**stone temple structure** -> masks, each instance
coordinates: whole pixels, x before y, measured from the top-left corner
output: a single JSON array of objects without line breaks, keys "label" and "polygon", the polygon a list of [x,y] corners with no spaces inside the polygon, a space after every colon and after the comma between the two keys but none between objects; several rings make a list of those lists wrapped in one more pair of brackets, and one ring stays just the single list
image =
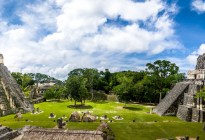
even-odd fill
[{"label": "stone temple structure", "polygon": [[156,107],[153,111],[159,115],[175,115],[179,118],[186,121],[200,122],[204,122],[205,120],[205,102],[201,99],[203,98],[198,98],[196,97],[196,93],[205,86],[205,54],[198,56],[196,68],[195,70],[188,71],[187,75],[187,79],[185,81],[177,83],[174,87],[164,98]]},{"label": "stone temple structure", "polygon": [[33,107],[28,100],[25,99],[24,96],[23,92],[15,80],[11,75],[6,66],[4,66],[3,57],[2,53],[1,55],[0,53],[0,116],[9,115],[7,114],[15,113],[19,111],[25,112],[30,111],[34,108]]}]

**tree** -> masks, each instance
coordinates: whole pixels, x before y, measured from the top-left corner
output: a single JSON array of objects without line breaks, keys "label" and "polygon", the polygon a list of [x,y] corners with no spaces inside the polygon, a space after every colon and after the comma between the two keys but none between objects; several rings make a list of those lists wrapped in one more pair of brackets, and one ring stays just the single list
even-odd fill
[{"label": "tree", "polygon": [[28,73],[29,76],[32,77],[32,78],[35,82],[36,83],[38,84],[39,83],[51,82],[52,81],[56,83],[63,83],[61,81],[48,75],[40,73]]},{"label": "tree", "polygon": [[21,88],[27,97],[28,97],[31,90],[31,88],[34,84],[34,79],[33,81],[32,77],[27,74],[23,74],[19,72],[12,72],[11,74],[19,85],[20,85]]},{"label": "tree", "polygon": [[86,85],[87,79],[82,76],[72,75],[74,76],[68,77],[68,78],[66,82],[66,86],[68,94],[71,98],[75,100],[75,104],[76,106],[76,101],[81,102],[81,106],[82,104],[83,99],[84,101],[84,103],[88,95],[88,91],[86,87]]},{"label": "tree", "polygon": [[62,94],[65,93],[65,87],[62,85],[55,85],[53,86],[47,90],[46,90],[44,94],[44,98],[49,99],[56,99],[60,100]]},{"label": "tree", "polygon": [[125,71],[121,72],[118,72],[112,75],[112,81],[111,81],[113,88],[113,92],[117,94],[120,100],[127,101],[131,101],[129,100],[136,101],[139,97],[139,92],[137,87],[136,84],[143,79],[144,75],[143,72]]},{"label": "tree", "polygon": [[205,102],[205,85],[202,89],[197,92],[196,97],[197,98],[202,98]]},{"label": "tree", "polygon": [[164,96],[168,90],[176,83],[177,79],[176,79],[179,71],[179,67],[174,63],[169,62],[171,61],[163,60],[158,60],[153,63],[148,63],[146,64],[147,68],[148,69],[146,69],[149,75],[149,78],[154,84],[153,88],[154,92],[160,95],[159,100],[160,102],[163,94]]},{"label": "tree", "polygon": [[86,68],[85,70],[84,68],[83,77],[87,79],[86,86],[86,87],[91,94],[92,95],[91,100],[93,100],[93,96],[94,92],[93,93],[94,88],[96,90],[98,82],[98,80],[100,76],[97,69]]}]

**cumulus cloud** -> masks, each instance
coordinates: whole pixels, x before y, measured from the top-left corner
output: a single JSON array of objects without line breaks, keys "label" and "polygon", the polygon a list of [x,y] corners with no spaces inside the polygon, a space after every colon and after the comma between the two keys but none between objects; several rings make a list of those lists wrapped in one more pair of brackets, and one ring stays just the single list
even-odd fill
[{"label": "cumulus cloud", "polygon": [[195,66],[197,61],[198,56],[203,54],[204,52],[205,54],[205,44],[201,44],[199,48],[197,48],[199,49],[193,52],[189,55],[186,57],[188,58],[186,58],[190,65]]},{"label": "cumulus cloud", "polygon": [[205,1],[203,0],[194,0],[192,3],[192,8],[193,10],[199,12],[197,13],[201,13],[205,12]]},{"label": "cumulus cloud", "polygon": [[175,5],[169,5],[161,0],[147,0],[143,2],[137,2],[130,0],[57,0],[48,0],[46,1],[40,1],[30,4],[26,4],[24,9],[18,8],[16,12],[22,23],[20,24],[9,24],[6,19],[0,17],[0,46],[0,51],[5,55],[5,63],[11,71],[32,72],[37,72],[46,73],[61,79],[65,79],[68,72],[74,68],[83,67],[92,67],[100,69],[108,68],[113,71],[131,69],[140,69],[147,60],[140,59],[129,55],[133,53],[138,54],[144,53],[148,55],[153,55],[161,53],[166,50],[179,49],[183,46],[176,40],[172,15],[177,13],[177,9]]}]

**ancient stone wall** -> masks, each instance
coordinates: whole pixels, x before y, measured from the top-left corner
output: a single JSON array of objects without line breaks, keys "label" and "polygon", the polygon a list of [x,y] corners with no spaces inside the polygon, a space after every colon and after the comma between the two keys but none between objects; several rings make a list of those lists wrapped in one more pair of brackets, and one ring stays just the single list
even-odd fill
[{"label": "ancient stone wall", "polygon": [[200,54],[198,58],[197,59],[196,71],[198,69],[205,69],[205,54],[201,55]]},{"label": "ancient stone wall", "polygon": [[192,108],[187,106],[181,105],[179,105],[177,113],[177,117],[183,120],[187,121],[191,121],[192,117]]},{"label": "ancient stone wall", "polygon": [[107,134],[106,134],[101,131],[95,131],[77,130],[72,130],[56,129],[52,129],[34,128],[27,128],[29,129],[23,131],[22,134],[22,136],[18,139],[21,140],[26,140],[30,139],[35,140],[107,140]]},{"label": "ancient stone wall", "polygon": [[0,126],[0,140],[11,140],[20,135],[21,134],[17,131],[16,131],[4,126]]},{"label": "ancient stone wall", "polygon": [[[181,95],[183,95],[185,91],[190,83],[191,82],[179,82],[181,83],[177,83],[175,86],[164,98],[153,111],[158,114],[161,115],[165,115],[166,111],[167,112],[167,110],[169,114],[172,112],[168,111],[169,109],[170,111],[170,108],[174,108],[172,107],[177,106],[175,108],[176,110],[178,105],[176,106],[176,104],[179,99],[180,99]],[[175,112],[177,111],[173,109],[172,109]]]},{"label": "ancient stone wall", "polygon": [[26,111],[30,111],[34,108],[33,107],[28,100],[24,98],[24,94],[20,87],[15,80],[11,75],[6,66],[3,65],[5,64],[0,64],[0,116],[4,115],[8,115],[9,114],[14,113],[20,109],[23,109],[26,113]]}]

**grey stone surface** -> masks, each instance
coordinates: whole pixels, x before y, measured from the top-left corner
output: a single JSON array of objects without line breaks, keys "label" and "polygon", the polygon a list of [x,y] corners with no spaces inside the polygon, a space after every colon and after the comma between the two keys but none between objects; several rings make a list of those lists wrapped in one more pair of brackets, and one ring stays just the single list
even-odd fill
[{"label": "grey stone surface", "polygon": [[[183,82],[177,83],[175,86],[165,97],[157,106],[154,110],[154,112],[160,115],[175,115],[179,118],[185,121],[204,122],[205,120],[205,101],[202,100],[202,98],[197,98],[196,95],[198,91],[204,87],[205,83],[204,71],[205,67],[205,54],[198,56],[196,70],[192,71],[189,71],[188,74],[193,74],[191,79],[188,79],[187,83]],[[199,74],[200,78],[198,77],[197,79],[197,74]]]},{"label": "grey stone surface", "polygon": [[81,119],[80,114],[76,111],[72,113],[69,118],[69,121],[73,122],[77,122],[81,121]]},{"label": "grey stone surface", "polygon": [[20,135],[20,133],[18,131],[10,129],[10,128],[4,126],[0,126],[0,140],[11,140]]},{"label": "grey stone surface", "polygon": [[197,62],[196,69],[205,69],[205,52],[203,55],[199,55],[198,59],[197,57]]},{"label": "grey stone surface", "polygon": [[96,121],[96,117],[92,115],[88,114],[82,116],[82,121],[85,122],[92,122]]},{"label": "grey stone surface", "polygon": [[107,140],[107,134],[106,134],[101,131],[95,131],[79,130],[75,130],[57,129],[50,129],[36,128],[32,127],[30,128],[28,127],[22,131],[22,135],[16,138],[15,140]]},{"label": "grey stone surface", "polygon": [[192,113],[192,108],[184,105],[179,105],[177,115],[177,117],[185,121],[191,121],[192,117],[191,119]]},{"label": "grey stone surface", "polygon": [[31,111],[33,107],[28,100],[24,98],[24,96],[23,92],[15,80],[11,75],[6,66],[3,65],[5,64],[0,64],[0,116],[2,116],[17,112],[20,110],[24,112]]},{"label": "grey stone surface", "polygon": [[200,120],[200,115],[199,117],[200,112],[201,111],[196,108],[193,108],[192,111],[192,121],[195,122],[199,122]]},{"label": "grey stone surface", "polygon": [[164,98],[157,106],[153,111],[158,114],[161,115],[165,115],[165,114],[170,107],[172,107],[173,104],[179,99],[180,95],[182,95],[187,88],[189,86],[190,82],[179,82],[181,83],[177,83],[174,87]]}]

